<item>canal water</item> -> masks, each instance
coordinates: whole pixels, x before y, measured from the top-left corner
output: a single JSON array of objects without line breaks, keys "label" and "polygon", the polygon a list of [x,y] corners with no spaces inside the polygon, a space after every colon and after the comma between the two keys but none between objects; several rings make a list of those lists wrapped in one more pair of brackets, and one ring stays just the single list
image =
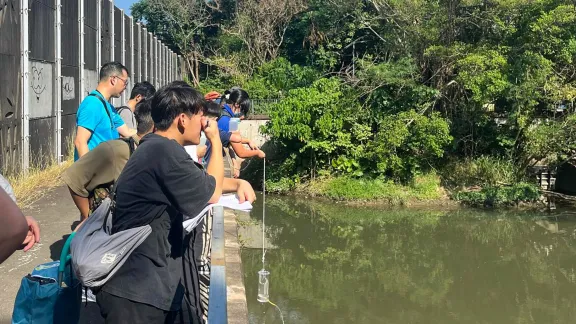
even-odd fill
[{"label": "canal water", "polygon": [[[551,215],[543,212],[497,211],[483,211],[463,208],[435,209],[352,207],[334,203],[287,197],[267,197],[266,222],[266,243],[270,248],[266,250],[265,267],[270,273],[270,300],[281,309],[285,323],[337,324],[342,323],[476,323],[481,324],[538,323],[576,323],[576,212],[559,211]],[[243,245],[242,256],[250,323],[282,323],[279,310],[270,304],[262,304],[257,301],[258,272],[262,267],[262,239],[258,237],[262,212],[261,198],[251,213],[240,216],[240,232]]]}]

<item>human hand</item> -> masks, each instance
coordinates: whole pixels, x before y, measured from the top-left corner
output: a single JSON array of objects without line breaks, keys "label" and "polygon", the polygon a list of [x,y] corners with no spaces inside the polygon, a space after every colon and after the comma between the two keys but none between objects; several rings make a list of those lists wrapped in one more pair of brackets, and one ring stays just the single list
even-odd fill
[{"label": "human hand", "polygon": [[25,253],[26,252],[30,250],[35,244],[40,242],[40,229],[38,224],[36,220],[30,216],[26,216],[26,219],[28,227],[28,232],[26,237],[23,243],[21,244],[25,247],[23,249]]},{"label": "human hand", "polygon": [[251,139],[248,143],[248,146],[253,150],[259,150],[259,148]]},{"label": "human hand", "polygon": [[266,155],[263,151],[259,150],[258,155],[259,158],[265,158],[266,156]]},{"label": "human hand", "polygon": [[209,120],[204,117],[203,118],[202,122],[203,130],[206,136],[206,138],[212,142],[217,141],[215,140],[220,141],[220,136],[218,126],[216,122]]},{"label": "human hand", "polygon": [[243,180],[238,180],[238,186],[236,191],[240,203],[242,203],[246,201],[248,201],[252,204],[256,199],[256,195],[251,185],[247,181]]},{"label": "human hand", "polygon": [[239,178],[240,173],[240,169],[235,167],[234,169],[233,176],[235,178]]}]

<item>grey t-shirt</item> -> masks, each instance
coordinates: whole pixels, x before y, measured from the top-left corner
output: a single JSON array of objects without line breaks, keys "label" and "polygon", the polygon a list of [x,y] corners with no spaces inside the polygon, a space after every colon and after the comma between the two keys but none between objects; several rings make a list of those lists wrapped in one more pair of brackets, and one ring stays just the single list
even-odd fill
[{"label": "grey t-shirt", "polygon": [[135,118],[133,113],[130,109],[130,108],[126,106],[122,106],[122,107],[117,108],[117,112],[120,116],[128,128],[135,129],[137,128],[137,126]]},{"label": "grey t-shirt", "polygon": [[0,188],[2,188],[10,197],[14,202],[16,202],[16,198],[13,189],[7,179],[5,178],[0,174]]}]

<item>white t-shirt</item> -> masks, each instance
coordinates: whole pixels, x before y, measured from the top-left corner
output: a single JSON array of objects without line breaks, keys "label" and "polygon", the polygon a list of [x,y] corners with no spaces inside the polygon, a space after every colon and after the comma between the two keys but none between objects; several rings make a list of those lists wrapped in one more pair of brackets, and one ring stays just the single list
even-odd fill
[{"label": "white t-shirt", "polygon": [[196,163],[200,163],[199,162],[197,151],[197,145],[186,145],[184,147],[186,151]]}]

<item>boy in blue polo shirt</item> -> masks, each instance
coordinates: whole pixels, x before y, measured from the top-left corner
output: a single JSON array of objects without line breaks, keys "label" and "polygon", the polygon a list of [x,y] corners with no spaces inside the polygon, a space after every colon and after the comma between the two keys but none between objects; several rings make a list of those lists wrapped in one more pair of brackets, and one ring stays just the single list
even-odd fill
[{"label": "boy in blue polo shirt", "polygon": [[120,63],[116,62],[111,62],[103,65],[100,71],[100,80],[97,88],[86,97],[82,102],[78,110],[76,119],[77,125],[77,133],[74,141],[75,149],[75,161],[94,148],[103,142],[110,140],[119,138],[120,135],[127,137],[133,136],[136,132],[136,130],[128,128],[109,102],[110,98],[118,98],[126,88],[129,80],[127,68]]}]

